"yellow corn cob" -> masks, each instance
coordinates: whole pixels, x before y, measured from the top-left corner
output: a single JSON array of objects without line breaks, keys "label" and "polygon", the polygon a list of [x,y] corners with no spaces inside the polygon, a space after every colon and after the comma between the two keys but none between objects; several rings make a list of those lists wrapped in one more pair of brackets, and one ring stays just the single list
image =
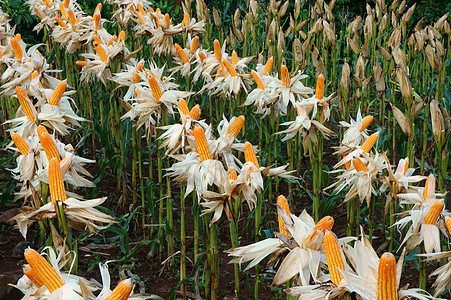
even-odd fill
[{"label": "yellow corn cob", "polygon": [[199,126],[194,129],[192,134],[195,138],[196,145],[197,151],[199,154],[200,161],[202,162],[209,159],[212,159],[212,157],[208,144],[203,128]]},{"label": "yellow corn cob", "polygon": [[95,24],[95,30],[97,31],[99,30],[100,20],[100,14],[96,13],[95,15],[94,13],[93,20]]},{"label": "yellow corn cob", "polygon": [[135,89],[135,93],[136,95],[140,95],[140,93],[138,89]]},{"label": "yellow corn cob", "polygon": [[234,77],[238,76],[238,75],[236,71],[232,65],[229,60],[226,59],[222,61],[224,65],[231,77]]},{"label": "yellow corn cob", "polygon": [[51,8],[52,6],[53,8],[53,3],[51,2],[49,1],[51,0],[43,0],[43,3],[47,5],[46,6]]},{"label": "yellow corn cob", "polygon": [[359,172],[361,171],[366,172],[368,171],[368,169],[359,158],[355,158],[353,161],[353,164],[356,170]]},{"label": "yellow corn cob", "polygon": [[251,144],[248,142],[247,141],[244,145],[244,149],[245,157],[246,162],[251,162],[258,168],[259,168],[259,164],[255,153],[252,144]]},{"label": "yellow corn cob", "polygon": [[50,158],[56,158],[59,163],[60,159],[60,155],[55,143],[45,127],[41,125],[37,127],[37,130],[39,139],[42,147],[49,161],[52,159]]},{"label": "yellow corn cob", "polygon": [[29,146],[25,140],[19,135],[17,133],[13,133],[11,137],[15,145],[18,149],[22,155],[27,155],[29,152]]},{"label": "yellow corn cob", "polygon": [[341,274],[339,273],[338,268],[344,270],[345,268],[343,259],[338,241],[335,235],[330,231],[325,234],[323,239],[324,247],[325,252],[331,280],[337,287],[343,278]]},{"label": "yellow corn cob", "polygon": [[16,94],[20,103],[21,107],[28,119],[33,122],[35,121],[35,113],[33,109],[33,105],[26,93],[21,87],[16,87]]},{"label": "yellow corn cob", "polygon": [[207,58],[204,52],[199,52],[199,56],[202,62]]},{"label": "yellow corn cob", "polygon": [[270,57],[265,65],[264,70],[264,75],[269,75],[270,72],[272,68],[273,64],[273,57],[271,57],[271,59]]},{"label": "yellow corn cob", "polygon": [[288,87],[290,84],[290,78],[288,70],[286,66],[284,65],[282,65],[281,68],[281,72],[282,84],[286,87]]},{"label": "yellow corn cob", "polygon": [[381,255],[378,268],[377,291],[377,300],[397,300],[398,298],[397,284],[396,269],[396,260],[392,253],[387,252]]},{"label": "yellow corn cob", "polygon": [[103,62],[107,62],[108,58],[108,57],[104,48],[99,44],[96,47],[95,45],[95,49],[97,53]]},{"label": "yellow corn cob", "polygon": [[100,3],[98,3],[95,9],[94,13],[96,13],[101,14],[102,6],[102,4]]},{"label": "yellow corn cob", "polygon": [[155,12],[153,8],[151,7],[149,7],[149,11],[152,13],[154,13]]},{"label": "yellow corn cob", "polygon": [[367,116],[362,119],[362,123],[360,127],[360,132],[362,132],[371,124],[373,120],[373,116],[369,115],[370,116]]},{"label": "yellow corn cob", "polygon": [[50,105],[58,106],[61,99],[66,89],[67,85],[67,84],[64,80],[59,83],[52,94],[48,101]]},{"label": "yellow corn cob", "polygon": [[[39,74],[37,71],[34,71],[32,75],[32,80],[33,80],[40,75]],[[39,88],[43,88],[43,87],[39,80],[38,81],[38,86]],[[36,51],[37,53],[40,51]]]},{"label": "yellow corn cob", "polygon": [[114,40],[110,39],[107,44],[107,46],[112,46],[113,45],[113,41]]},{"label": "yellow corn cob", "polygon": [[238,56],[236,52],[234,50],[232,53],[232,64],[235,65],[238,63]]},{"label": "yellow corn cob", "polygon": [[43,19],[44,19],[45,16],[41,10],[37,7],[33,8],[35,9],[35,11],[40,18]]},{"label": "yellow corn cob", "polygon": [[23,267],[23,271],[24,275],[26,275],[33,283],[35,285],[39,288],[42,286],[43,286],[43,284],[41,280],[36,274],[31,267],[27,264],[26,263]]},{"label": "yellow corn cob", "polygon": [[222,53],[220,43],[217,39],[215,39],[214,44],[214,51],[215,57],[217,60],[222,61]]},{"label": "yellow corn cob", "polygon": [[146,13],[141,4],[137,4],[137,8],[140,13],[144,16],[146,15]]},{"label": "yellow corn cob", "polygon": [[137,16],[139,20],[142,24],[146,24],[145,23],[143,19],[143,14],[142,16],[141,12],[137,11],[139,12],[136,12]]},{"label": "yellow corn cob", "polygon": [[117,38],[114,34],[111,39],[110,40],[110,41],[115,42],[116,42],[117,44],[118,40]]},{"label": "yellow corn cob", "polygon": [[[351,161],[347,161],[345,164],[346,171],[347,169],[348,171],[351,166]],[[347,155],[341,155],[341,156],[343,160],[346,156]]]},{"label": "yellow corn cob", "polygon": [[88,63],[87,61],[76,61],[76,65],[81,67],[85,67]]},{"label": "yellow corn cob", "polygon": [[170,26],[171,22],[170,17],[168,13],[166,13],[165,16],[164,20],[168,28]]},{"label": "yellow corn cob", "polygon": [[333,227],[334,223],[334,221],[333,217],[329,216],[326,216],[316,223],[315,228],[316,229],[310,236],[305,239],[305,243],[307,243],[313,240],[318,234],[317,230],[322,231],[324,234],[326,230],[327,230],[331,231]]},{"label": "yellow corn cob", "polygon": [[99,36],[95,35],[93,37],[94,42],[95,41],[99,46],[99,44],[103,44],[103,43]]},{"label": "yellow corn cob", "polygon": [[[279,195],[277,199],[277,204],[281,206],[284,209],[288,216],[290,216],[290,210],[289,205],[286,198],[282,195]],[[290,234],[282,220],[278,210],[278,217],[279,233],[287,235],[291,235]]]},{"label": "yellow corn cob", "polygon": [[19,42],[21,39],[21,34],[19,33],[15,35],[16,40]]},{"label": "yellow corn cob", "polygon": [[447,229],[449,234],[451,235],[451,217],[447,216],[445,218],[445,225]]},{"label": "yellow corn cob", "polygon": [[434,193],[436,184],[436,182],[435,178],[433,174],[430,174],[427,179],[426,182],[423,194],[423,199],[426,200],[431,193]]},{"label": "yellow corn cob", "polygon": [[365,152],[368,153],[375,144],[378,138],[378,133],[373,133],[370,137],[369,136],[365,142],[364,142],[360,148],[361,149]]},{"label": "yellow corn cob", "polygon": [[125,300],[129,298],[131,291],[132,293],[133,287],[132,281],[131,279],[127,279],[122,281],[121,281],[112,292],[108,298],[106,299],[109,300]]},{"label": "yellow corn cob", "polygon": [[263,90],[265,89],[265,87],[262,81],[257,73],[258,72],[256,72],[252,70],[251,73],[252,76],[258,87],[259,88]]},{"label": "yellow corn cob", "polygon": [[70,156],[66,156],[60,161],[60,165],[61,173],[63,177],[70,167],[73,161],[72,157]]},{"label": "yellow corn cob", "polygon": [[44,257],[42,257],[36,250],[29,248],[24,251],[24,256],[31,268],[36,275],[42,282],[46,286],[50,293],[59,288],[63,286],[64,284],[62,280],[58,274],[46,260]]},{"label": "yellow corn cob", "polygon": [[61,13],[63,17],[67,20],[67,15],[66,11],[64,7],[64,4],[62,2],[59,4],[59,8]]},{"label": "yellow corn cob", "polygon": [[70,0],[64,0],[64,2],[63,3],[65,8],[68,8],[69,6]]},{"label": "yellow corn cob", "polygon": [[190,111],[189,114],[192,119],[198,121],[200,118],[201,114],[200,109],[198,105],[194,106]]},{"label": "yellow corn cob", "polygon": [[425,224],[434,225],[439,217],[444,207],[444,203],[439,200],[437,200],[429,210],[424,219]]},{"label": "yellow corn cob", "polygon": [[22,50],[19,44],[19,40],[21,39],[18,39],[15,37],[11,39],[10,42],[16,58],[17,60],[21,60],[23,56]]},{"label": "yellow corn cob", "polygon": [[233,134],[234,138],[235,139],[239,133],[242,128],[244,124],[245,118],[243,115],[240,115],[239,117],[235,119],[235,120],[230,126],[226,134],[227,137],[229,134]]},{"label": "yellow corn cob", "polygon": [[68,12],[68,14],[71,25],[72,30],[73,30],[76,23],[76,20],[73,10],[69,9]]},{"label": "yellow corn cob", "polygon": [[236,170],[232,167],[233,168],[229,168],[227,171],[228,176],[229,174],[228,179],[231,180],[236,180],[237,178],[237,174]]},{"label": "yellow corn cob", "polygon": [[118,39],[123,41],[124,43],[126,39],[126,36],[125,31],[122,30],[119,34]]},{"label": "yellow corn cob", "polygon": [[181,112],[185,115],[189,115],[189,109],[185,100],[184,99],[180,99],[178,103],[178,107]]},{"label": "yellow corn cob", "polygon": [[179,56],[184,62],[184,63],[188,63],[189,62],[188,58],[186,54],[179,44],[175,43],[174,46]]},{"label": "yellow corn cob", "polygon": [[184,13],[183,24],[185,26],[187,26],[189,24],[190,20],[190,18],[188,13]]},{"label": "yellow corn cob", "polygon": [[62,28],[66,27],[66,23],[60,18],[57,16],[54,18],[56,22],[57,22],[59,26],[64,27]]},{"label": "yellow corn cob", "polygon": [[197,36],[193,38],[190,49],[190,52],[193,53],[197,50],[199,41],[199,37]]},{"label": "yellow corn cob", "polygon": [[158,102],[163,94],[159,85],[155,77],[152,74],[152,76],[148,78],[148,81],[154,97]]},{"label": "yellow corn cob", "polygon": [[317,81],[315,96],[316,99],[323,99],[324,95],[325,85],[324,81],[324,77],[323,75],[319,75]]},{"label": "yellow corn cob", "polygon": [[63,178],[59,161],[55,158],[51,158],[49,164],[48,171],[49,187],[52,205],[57,201],[65,202],[66,196],[64,185]]},{"label": "yellow corn cob", "polygon": [[407,170],[408,172],[409,164],[409,159],[407,156],[404,161],[405,162],[404,164],[403,175],[406,175]]}]

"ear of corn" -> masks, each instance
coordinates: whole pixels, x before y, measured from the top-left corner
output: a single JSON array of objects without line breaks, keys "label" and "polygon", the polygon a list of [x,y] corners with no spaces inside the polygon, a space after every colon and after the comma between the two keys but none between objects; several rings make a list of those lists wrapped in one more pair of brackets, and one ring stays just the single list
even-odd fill
[{"label": "ear of corn", "polygon": [[138,11],[139,12],[136,12],[137,17],[139,21],[143,24],[145,24],[145,22],[144,22],[142,13]]},{"label": "ear of corn", "polygon": [[88,63],[87,61],[76,61],[76,65],[81,67],[85,67]]},{"label": "ear of corn", "polygon": [[181,112],[185,115],[189,115],[189,109],[185,100],[184,99],[180,99],[178,103],[178,107]]},{"label": "ear of corn", "polygon": [[273,57],[270,57],[265,65],[264,70],[264,75],[269,75],[270,72],[272,68],[274,60],[273,61]]},{"label": "ear of corn", "polygon": [[265,89],[265,87],[262,81],[257,73],[258,72],[256,72],[252,70],[251,73],[252,76],[258,87],[259,88],[263,90]]},{"label": "ear of corn", "polygon": [[108,298],[106,299],[109,300],[125,300],[129,298],[131,291],[132,293],[133,287],[132,281],[131,279],[127,279],[122,281],[121,281],[112,292]]},{"label": "ear of corn", "polygon": [[190,52],[193,53],[197,50],[199,42],[199,37],[197,36],[193,38],[190,49]]},{"label": "ear of corn", "polygon": [[235,140],[242,128],[244,124],[245,119],[246,118],[242,115],[235,119],[235,120],[230,126],[226,134],[226,136],[230,134],[233,134]]},{"label": "ear of corn", "polygon": [[43,19],[44,19],[45,16],[42,11],[39,7],[35,7],[35,9],[34,7],[35,11],[40,18]]},{"label": "ear of corn", "polygon": [[[345,164],[346,171],[347,170],[349,170],[351,166],[351,161],[347,161]],[[343,160],[346,156],[347,155],[345,155],[340,156],[342,157]]]},{"label": "ear of corn", "polygon": [[60,155],[55,143],[50,135],[47,131],[45,127],[41,125],[37,129],[38,135],[41,145],[44,150],[47,157],[50,162],[51,158],[56,158],[59,163],[60,159]]},{"label": "ear of corn", "polygon": [[366,153],[370,153],[369,152],[375,144],[378,138],[378,133],[373,133],[370,137],[369,136],[365,142],[364,142],[360,148],[361,149]]},{"label": "ear of corn", "polygon": [[16,87],[16,94],[20,103],[21,107],[28,119],[29,120],[33,122],[35,121],[35,111],[33,105],[25,91],[20,87]]},{"label": "ear of corn", "polygon": [[396,260],[392,253],[386,252],[381,257],[379,263],[378,269],[377,290],[377,300],[397,300],[398,298],[397,284],[396,271]]},{"label": "ear of corn", "polygon": [[36,274],[31,267],[27,264],[26,263],[23,267],[23,272],[30,280],[31,281],[39,288],[44,285],[41,280]]},{"label": "ear of corn", "polygon": [[356,170],[359,172],[361,171],[366,172],[368,171],[368,169],[359,158],[355,158],[353,161],[353,164]]},{"label": "ear of corn", "polygon": [[171,22],[170,17],[168,13],[166,13],[164,19],[165,22],[168,28],[171,24]]},{"label": "ear of corn", "polygon": [[49,164],[48,176],[49,180],[49,191],[50,189],[51,201],[53,205],[56,201],[59,201],[64,202],[66,199],[66,195],[60,165],[59,161],[55,158],[51,158]]},{"label": "ear of corn", "polygon": [[281,68],[281,72],[282,84],[286,87],[288,87],[290,84],[290,78],[288,70],[286,66],[284,65],[282,65]]},{"label": "ear of corn", "polygon": [[16,133],[13,133],[11,137],[14,143],[19,150],[22,155],[27,155],[29,152],[29,146],[25,140],[20,136]]},{"label": "ear of corn", "polygon": [[93,19],[95,26],[95,30],[98,31],[100,27],[100,14],[96,13],[95,13],[93,17]]},{"label": "ear of corn", "polygon": [[[289,205],[286,198],[282,195],[279,195],[277,199],[277,204],[281,206],[284,209],[288,216],[290,216],[290,210]],[[290,234],[282,220],[281,216],[280,215],[278,211],[278,219],[279,231],[281,234],[290,235]]]},{"label": "ear of corn", "polygon": [[224,66],[227,70],[231,77],[235,77],[239,75],[237,73],[236,71],[232,65],[229,60],[226,59],[222,61],[224,65]]},{"label": "ear of corn", "polygon": [[437,200],[429,210],[424,219],[425,224],[434,225],[439,217],[444,207],[444,203],[439,200]]},{"label": "ear of corn", "polygon": [[245,158],[246,162],[251,162],[258,168],[259,168],[259,164],[254,150],[252,144],[251,144],[248,142],[247,141],[244,145],[244,150]]},{"label": "ear of corn", "polygon": [[407,156],[404,161],[403,175],[406,175],[407,172],[409,167],[409,159]]},{"label": "ear of corn", "polygon": [[108,58],[108,57],[105,50],[101,45],[102,44],[97,44],[99,45],[95,46],[95,49],[97,53],[103,62],[107,62]]},{"label": "ear of corn", "polygon": [[423,195],[423,199],[426,200],[429,196],[431,194],[435,192],[436,180],[434,175],[432,174],[430,174],[427,179],[426,181],[424,190]]},{"label": "ear of corn", "polygon": [[190,18],[188,13],[184,13],[183,24],[185,26],[187,26],[189,24]]},{"label": "ear of corn", "polygon": [[317,81],[315,96],[316,99],[323,99],[324,95],[325,86],[324,77],[323,75],[319,75]]},{"label": "ear of corn", "polygon": [[199,52],[199,56],[202,62],[206,59],[206,56],[204,52]]},{"label": "ear of corn", "polygon": [[122,30],[119,34],[118,39],[123,41],[124,43],[126,39],[126,35],[125,31]]},{"label": "ear of corn", "polygon": [[66,156],[60,161],[60,165],[61,173],[63,177],[70,167],[73,161],[72,157],[70,156]]},{"label": "ear of corn", "polygon": [[445,225],[447,229],[449,234],[451,235],[451,217],[447,216],[445,218]]},{"label": "ear of corn", "polygon": [[188,58],[186,54],[179,44],[175,43],[174,45],[177,53],[181,59],[182,59],[184,63],[188,63],[189,62]]},{"label": "ear of corn", "polygon": [[209,159],[212,159],[212,157],[206,137],[203,128],[199,126],[194,129],[192,134],[195,138],[196,145],[197,151],[199,154],[200,161],[202,162]]},{"label": "ear of corn", "polygon": [[138,11],[144,16],[146,15],[146,13],[141,4],[138,3],[137,6]]},{"label": "ear of corn", "polygon": [[201,113],[200,109],[198,105],[194,106],[190,111],[189,114],[191,118],[197,121],[200,119]]},{"label": "ear of corn", "polygon": [[59,83],[52,94],[48,101],[50,105],[58,106],[59,104],[59,102],[64,93],[66,89],[67,85],[66,81],[64,80]]},{"label": "ear of corn", "polygon": [[69,9],[68,12],[68,14],[71,25],[72,30],[73,30],[76,23],[75,15],[74,14],[73,10]]},{"label": "ear of corn", "polygon": [[337,287],[343,278],[341,274],[339,273],[338,268],[344,270],[345,266],[338,241],[335,235],[330,231],[325,234],[323,239],[324,249],[331,278],[331,280]]},{"label": "ear of corn", "polygon": [[364,117],[361,122],[362,122],[361,126],[360,127],[360,132],[362,132],[371,124],[373,120],[373,116],[369,115],[369,116]]},{"label": "ear of corn", "polygon": [[17,60],[21,60],[23,56],[22,50],[19,44],[20,39],[18,39],[15,37],[11,39],[10,42],[16,58]]},{"label": "ear of corn", "polygon": [[234,50],[232,53],[232,64],[235,65],[238,63],[238,56],[236,52]]},{"label": "ear of corn", "polygon": [[316,223],[315,228],[316,230],[310,235],[305,239],[305,243],[308,243],[312,241],[318,234],[317,230],[322,231],[324,234],[326,230],[327,230],[331,231],[333,227],[334,223],[334,221],[333,217],[329,216],[326,216]]},{"label": "ear of corn", "polygon": [[66,27],[66,23],[60,18],[57,16],[54,18],[56,22],[57,22],[59,26],[64,27],[62,28]]},{"label": "ear of corn", "polygon": [[43,0],[43,1],[46,5],[46,6],[50,8],[53,7],[53,3],[49,0]]},{"label": "ear of corn", "polygon": [[33,250],[35,249],[27,248],[24,253],[25,258],[28,263],[33,271],[42,282],[46,286],[50,293],[59,288],[63,286],[64,284],[62,280],[58,274],[46,260],[37,251]]},{"label": "ear of corn", "polygon": [[98,3],[94,11],[94,13],[102,14],[101,13],[102,7],[102,3]]},{"label": "ear of corn", "polygon": [[227,171],[229,181],[230,180],[236,180],[237,178],[237,174],[236,170],[232,167],[231,169],[230,167]]},{"label": "ear of corn", "polygon": [[68,17],[66,11],[64,7],[64,4],[62,2],[59,4],[59,8],[61,13],[63,17],[67,20]]},{"label": "ear of corn", "polygon": [[161,89],[155,77],[154,76],[150,76],[148,79],[149,84],[152,91],[152,93],[154,97],[157,101],[159,101],[163,94]]},{"label": "ear of corn", "polygon": [[215,58],[220,61],[222,61],[222,52],[221,48],[220,43],[217,39],[215,39],[214,44],[214,50]]}]

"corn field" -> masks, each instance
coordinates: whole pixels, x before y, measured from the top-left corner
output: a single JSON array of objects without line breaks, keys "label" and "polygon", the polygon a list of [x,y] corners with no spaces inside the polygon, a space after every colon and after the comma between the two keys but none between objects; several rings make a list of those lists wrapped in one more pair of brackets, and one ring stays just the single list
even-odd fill
[{"label": "corn field", "polygon": [[450,12],[429,23],[415,14],[417,5],[407,6],[406,2],[378,0],[366,5],[366,13],[349,19],[334,11],[335,1],[268,1],[249,0],[234,6],[235,1],[225,2],[223,9],[203,0],[185,0],[179,5],[143,0],[106,0],[93,6],[77,0],[26,0],[30,15],[37,20],[33,32],[43,41],[27,45],[12,19],[0,10],[0,83],[2,192],[0,209],[21,208],[0,231],[1,244],[11,244],[13,235],[28,243],[13,264],[21,276],[7,286],[20,294],[19,299],[357,299],[374,300],[417,299],[451,299],[451,205],[446,201],[449,188],[451,85]]}]

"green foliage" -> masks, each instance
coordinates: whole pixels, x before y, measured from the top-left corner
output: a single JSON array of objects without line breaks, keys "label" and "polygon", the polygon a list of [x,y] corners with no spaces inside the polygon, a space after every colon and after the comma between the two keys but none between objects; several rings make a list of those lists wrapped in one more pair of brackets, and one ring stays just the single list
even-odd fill
[{"label": "green foliage", "polygon": [[23,40],[28,44],[36,44],[42,42],[42,36],[37,34],[31,30],[39,21],[35,17],[31,15],[29,6],[25,0],[5,0],[0,2],[0,8],[3,12],[7,14],[11,20],[10,24],[15,24],[16,28],[15,33],[21,33]]}]

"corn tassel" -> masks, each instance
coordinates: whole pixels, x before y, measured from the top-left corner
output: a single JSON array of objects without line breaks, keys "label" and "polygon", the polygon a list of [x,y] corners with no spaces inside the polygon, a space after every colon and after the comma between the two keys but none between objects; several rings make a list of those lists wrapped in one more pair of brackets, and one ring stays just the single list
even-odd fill
[{"label": "corn tassel", "polygon": [[93,18],[95,25],[95,31],[98,31],[100,27],[100,16],[101,18],[100,14],[96,13],[95,13],[93,17]]},{"label": "corn tassel", "polygon": [[235,120],[230,126],[226,134],[227,137],[229,134],[233,134],[234,139],[237,137],[242,128],[244,124],[245,119],[246,118],[242,115],[235,119]]},{"label": "corn tassel", "polygon": [[236,170],[232,167],[227,170],[228,178],[228,179],[234,181],[232,180],[237,180],[237,174]]},{"label": "corn tassel", "polygon": [[176,50],[176,51],[181,59],[182,59],[184,63],[188,63],[189,62],[188,58],[186,54],[179,44],[175,43],[174,46]]},{"label": "corn tassel", "polygon": [[27,248],[24,253],[25,258],[28,263],[33,271],[42,282],[46,286],[50,293],[59,288],[63,286],[64,284],[62,280],[58,274],[46,260],[46,259],[39,254],[35,249]]},{"label": "corn tassel", "polygon": [[196,146],[198,154],[199,154],[200,162],[202,162],[209,159],[212,159],[212,157],[208,144],[203,128],[199,126],[194,129],[192,134],[195,138]]},{"label": "corn tassel", "polygon": [[65,202],[66,198],[66,194],[64,186],[63,178],[59,161],[55,158],[51,158],[49,164],[48,176],[49,180],[49,187],[51,198],[52,205],[57,201]]},{"label": "corn tassel", "polygon": [[214,44],[214,51],[215,57],[218,61],[222,61],[222,52],[221,48],[220,43],[217,39],[215,39]]},{"label": "corn tassel", "polygon": [[265,65],[264,70],[264,75],[269,75],[269,74],[272,69],[273,63],[274,61],[272,56],[271,59],[270,57]]},{"label": "corn tassel", "polygon": [[284,65],[282,65],[281,68],[281,72],[282,84],[286,87],[288,87],[290,84],[290,78],[288,70],[286,66]]},{"label": "corn tassel", "polygon": [[377,289],[377,300],[397,300],[398,298],[397,284],[396,269],[396,260],[392,253],[387,252],[382,255],[380,259],[378,268]]},{"label": "corn tassel", "polygon": [[365,142],[364,142],[360,148],[361,149],[366,153],[370,153],[369,152],[375,144],[378,138],[379,133],[373,133],[370,137],[369,136]]},{"label": "corn tassel", "polygon": [[31,282],[39,288],[44,285],[41,280],[36,274],[31,267],[27,264],[23,265],[23,271],[24,275],[26,275]]},{"label": "corn tassel", "polygon": [[244,149],[245,157],[246,162],[251,162],[255,165],[257,169],[259,168],[259,164],[254,150],[252,144],[251,144],[248,142],[247,141],[244,145]]},{"label": "corn tassel", "polygon": [[99,44],[96,47],[95,45],[95,49],[97,53],[103,62],[107,62],[108,61],[108,57],[104,48]]},{"label": "corn tassel", "polygon": [[17,60],[21,60],[23,56],[23,53],[21,48],[19,44],[20,39],[18,39],[15,37],[11,39],[10,42],[16,58]]},{"label": "corn tassel", "polygon": [[122,281],[121,281],[112,292],[108,298],[106,299],[109,300],[125,300],[129,298],[131,291],[132,293],[133,287],[132,281],[131,279],[127,279]]},{"label": "corn tassel", "polygon": [[189,24],[190,20],[189,14],[188,13],[184,13],[183,24],[183,26],[187,26]]},{"label": "corn tassel", "polygon": [[[290,210],[289,205],[286,198],[282,195],[279,195],[277,199],[277,204],[281,206],[284,209],[288,216],[290,216]],[[278,210],[278,217],[279,233],[287,235],[291,235],[290,234],[282,220]]]},{"label": "corn tassel", "polygon": [[81,67],[85,67],[88,63],[87,61],[76,61],[76,65]]},{"label": "corn tassel", "polygon": [[199,37],[197,36],[195,37],[194,37],[191,44],[190,51],[192,53],[196,52],[196,51],[198,47],[199,41]]},{"label": "corn tassel", "polygon": [[362,172],[367,172],[369,171],[367,167],[364,164],[359,158],[355,158],[353,161],[354,168],[359,172],[364,171]]},{"label": "corn tassel", "polygon": [[341,274],[339,273],[338,268],[344,270],[345,266],[338,241],[334,233],[330,231],[325,234],[323,239],[324,247],[325,252],[331,280],[337,287],[343,278]]},{"label": "corn tassel", "polygon": [[178,103],[178,107],[181,112],[185,115],[189,115],[189,109],[185,100],[184,99],[180,99]]},{"label": "corn tassel", "polygon": [[237,73],[236,71],[232,65],[229,60],[226,59],[222,61],[224,65],[224,66],[227,70],[231,77],[235,77],[239,75]]},{"label": "corn tassel", "polygon": [[155,77],[152,74],[152,76],[148,78],[148,80],[150,87],[152,91],[152,93],[155,99],[159,102],[161,97],[162,97],[162,91]]},{"label": "corn tassel", "polygon": [[200,119],[201,113],[200,109],[198,105],[194,106],[190,111],[189,114],[192,119],[198,121]]},{"label": "corn tassel", "polygon": [[431,225],[435,225],[444,207],[444,203],[439,200],[437,200],[429,210],[424,219],[425,224]]},{"label": "corn tassel", "polygon": [[451,217],[447,216],[445,218],[445,225],[447,229],[449,234],[451,235]]},{"label": "corn tassel", "polygon": [[50,105],[58,106],[61,99],[67,87],[67,84],[65,80],[63,81],[61,81],[55,89],[48,101]]},{"label": "corn tassel", "polygon": [[29,146],[27,142],[19,135],[17,133],[13,133],[11,137],[15,145],[18,149],[20,151],[21,155],[27,155],[29,152]]},{"label": "corn tassel", "polygon": [[305,243],[308,243],[312,241],[318,234],[318,230],[324,233],[327,230],[331,231],[333,227],[334,223],[334,221],[333,217],[329,216],[325,216],[315,225],[315,229],[316,229],[310,236],[305,239]]},{"label": "corn tassel", "polygon": [[256,72],[252,70],[251,73],[252,76],[258,87],[259,88],[264,91],[265,87],[262,81],[257,73],[258,72]]},{"label": "corn tassel", "polygon": [[29,120],[33,122],[35,121],[35,116],[36,112],[33,105],[25,91],[20,87],[16,87],[16,94],[20,103],[21,107],[28,119]]},{"label": "corn tassel", "polygon": [[50,158],[56,158],[59,163],[60,159],[60,155],[55,143],[50,135],[44,126],[40,125],[37,129],[39,139],[42,147],[49,161],[52,159]]},{"label": "corn tassel", "polygon": [[360,132],[362,132],[371,124],[373,120],[373,116],[369,115],[362,119],[360,128]]},{"label": "corn tassel", "polygon": [[426,181],[424,190],[423,195],[423,199],[426,200],[429,196],[429,195],[434,193],[435,191],[436,182],[435,178],[433,174],[430,174],[427,179]]}]

